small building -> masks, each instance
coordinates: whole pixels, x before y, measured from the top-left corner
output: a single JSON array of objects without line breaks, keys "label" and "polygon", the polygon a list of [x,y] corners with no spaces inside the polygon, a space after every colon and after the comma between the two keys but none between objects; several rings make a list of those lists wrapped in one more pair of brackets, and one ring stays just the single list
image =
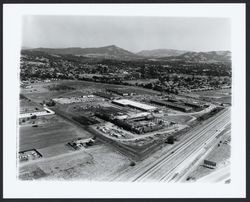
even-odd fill
[{"label": "small building", "polygon": [[208,168],[215,169],[216,167],[216,162],[215,162],[208,160],[204,160],[204,166]]},{"label": "small building", "polygon": [[68,143],[68,145],[69,145],[75,149],[76,150],[80,150],[78,149],[89,147],[87,146],[92,146],[95,141],[93,138],[81,139],[83,138],[79,138],[75,140]]},{"label": "small building", "polygon": [[35,160],[42,157],[42,154],[40,153],[35,149],[29,149],[31,150],[20,151],[19,154],[19,161],[21,162],[26,161]]}]

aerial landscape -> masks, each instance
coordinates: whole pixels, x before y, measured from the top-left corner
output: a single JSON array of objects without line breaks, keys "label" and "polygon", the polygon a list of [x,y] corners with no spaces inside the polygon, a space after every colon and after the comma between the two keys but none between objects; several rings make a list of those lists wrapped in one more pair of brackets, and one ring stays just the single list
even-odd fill
[{"label": "aerial landscape", "polygon": [[[219,49],[210,42],[205,44],[212,47],[207,50],[197,50],[186,45],[180,48],[184,42],[177,37],[175,43],[179,46],[167,46],[162,41],[153,45],[154,40],[148,41],[148,46],[142,47],[139,38],[156,37],[161,40],[161,36],[168,37],[163,28],[153,32],[149,31],[141,25],[144,33],[136,39],[129,36],[131,25],[129,20],[121,27],[112,25],[120,22],[107,18],[104,30],[99,16],[87,22],[81,17],[77,20],[71,20],[76,28],[65,29],[65,33],[55,26],[50,26],[51,30],[46,27],[49,23],[60,26],[60,19],[53,21],[53,17],[47,17],[46,26],[42,23],[42,17],[31,16],[37,26],[44,27],[38,30],[45,34],[45,30],[52,33],[53,29],[57,30],[57,35],[46,35],[42,37],[35,30],[31,37],[25,33],[35,29],[31,25],[29,20],[24,20],[24,44],[20,51],[20,66],[19,131],[17,135],[18,143],[17,147],[18,179],[23,180],[68,180],[122,182],[180,182],[184,183],[205,182],[217,182],[230,183],[231,129],[231,104],[232,96],[231,92],[232,80],[231,51],[228,47]],[[203,35],[201,39],[195,38],[197,44],[201,41],[209,40],[206,36],[214,40],[218,34],[221,41],[226,38],[218,33]],[[106,46],[90,27],[99,23]],[[191,30],[191,24],[184,26],[175,23],[176,33],[182,29]],[[124,43],[118,43],[117,33],[125,32],[122,37],[126,39]],[[188,42],[194,36],[184,31]],[[92,32],[93,36],[85,39],[80,38]],[[82,39],[91,43],[87,45],[81,45]],[[66,42],[62,48],[56,43],[61,38],[60,44]],[[206,20],[200,20],[201,24],[210,25]],[[158,26],[165,21],[160,18]],[[217,24],[216,18],[210,24]],[[79,32],[71,37],[67,38],[70,34]],[[113,30],[109,30],[109,24],[113,26]],[[45,44],[39,42],[48,40]],[[81,33],[83,27],[85,35]],[[65,21],[62,16],[61,22]],[[184,19],[183,24],[187,25]],[[79,46],[74,45],[79,42]]]}]

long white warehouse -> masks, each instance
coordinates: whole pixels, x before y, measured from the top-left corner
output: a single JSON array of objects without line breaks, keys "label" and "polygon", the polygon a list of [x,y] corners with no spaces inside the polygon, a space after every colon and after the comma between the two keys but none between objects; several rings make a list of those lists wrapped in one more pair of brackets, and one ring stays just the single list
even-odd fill
[{"label": "long white warehouse", "polygon": [[138,102],[126,99],[121,99],[117,100],[114,100],[113,103],[124,106],[128,106],[136,108],[141,110],[148,111],[153,111],[157,109],[157,107],[152,106]]},{"label": "long white warehouse", "polygon": [[55,112],[45,107],[44,108],[45,111],[33,112],[29,113],[19,114],[19,118],[27,118],[35,115],[36,116],[42,116],[51,115],[55,114]]}]

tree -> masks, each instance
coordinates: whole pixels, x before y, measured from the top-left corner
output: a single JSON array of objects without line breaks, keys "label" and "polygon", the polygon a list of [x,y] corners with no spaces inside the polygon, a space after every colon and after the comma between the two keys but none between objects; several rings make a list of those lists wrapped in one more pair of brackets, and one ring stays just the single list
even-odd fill
[{"label": "tree", "polygon": [[38,117],[36,115],[32,115],[31,118],[32,119],[36,119]]}]

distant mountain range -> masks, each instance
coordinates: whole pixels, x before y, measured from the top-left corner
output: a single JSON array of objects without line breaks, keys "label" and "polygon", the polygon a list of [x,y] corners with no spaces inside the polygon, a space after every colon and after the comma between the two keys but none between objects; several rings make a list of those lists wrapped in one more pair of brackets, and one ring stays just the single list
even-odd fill
[{"label": "distant mountain range", "polygon": [[182,50],[166,49],[144,50],[137,53],[133,53],[121,48],[114,45],[110,46],[101,47],[95,48],[82,48],[78,47],[66,48],[48,48],[22,49],[28,51],[33,51],[44,52],[49,54],[60,55],[71,55],[82,56],[92,58],[105,59],[128,60],[142,60],[140,59],[148,60],[169,61],[175,61],[198,62],[231,62],[231,51],[220,51],[200,52],[186,51]]},{"label": "distant mountain range", "polygon": [[138,59],[142,58],[142,57],[135,54],[124,49],[118,47],[114,45],[110,45],[112,46],[108,46],[96,48],[79,48],[81,47],[63,48],[56,49],[48,48],[43,48],[29,49],[29,51],[34,51],[45,52],[50,54],[67,55],[72,55],[88,57],[96,58],[115,59],[123,60]]}]

